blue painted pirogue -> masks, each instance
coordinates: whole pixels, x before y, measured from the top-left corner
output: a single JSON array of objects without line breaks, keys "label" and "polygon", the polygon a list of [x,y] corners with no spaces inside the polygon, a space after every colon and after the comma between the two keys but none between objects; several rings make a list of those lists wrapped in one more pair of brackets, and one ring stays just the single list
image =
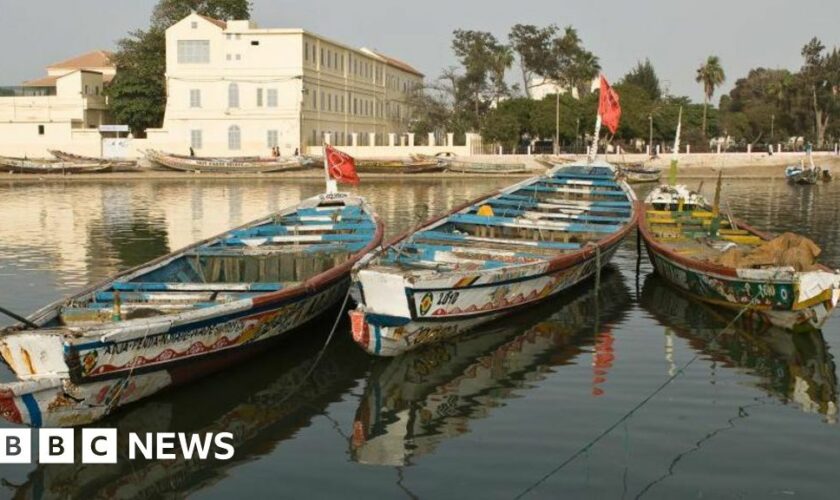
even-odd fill
[{"label": "blue painted pirogue", "polygon": [[47,306],[28,318],[39,328],[11,327],[0,332],[0,352],[19,380],[0,384],[0,414],[10,421],[38,426],[61,426],[81,424],[100,418],[119,405],[130,403],[165,388],[210,373],[265,348],[270,341],[318,316],[347,297],[350,269],[366,253],[380,244],[383,230],[381,222],[361,197],[337,192],[306,199],[298,205],[119,274],[72,297]]},{"label": "blue painted pirogue", "polygon": [[529,179],[461,206],[443,216],[425,223],[417,230],[400,237],[364,259],[353,271],[355,297],[360,305],[351,314],[354,339],[371,354],[393,356],[421,345],[449,337],[557,293],[593,275],[598,267],[607,263],[625,236],[635,228],[639,211],[634,194],[626,183],[616,180],[616,170],[606,162],[555,167],[545,175]]},{"label": "blue painted pirogue", "polygon": [[804,330],[820,328],[840,301],[840,274],[816,262],[820,250],[814,243],[800,236],[788,233],[775,238],[731,217],[721,217],[720,212],[709,205],[702,196],[680,185],[660,187],[651,192],[645,202],[646,212],[638,225],[656,271],[671,283],[704,301],[740,310],[747,307],[750,315],[787,329]]}]

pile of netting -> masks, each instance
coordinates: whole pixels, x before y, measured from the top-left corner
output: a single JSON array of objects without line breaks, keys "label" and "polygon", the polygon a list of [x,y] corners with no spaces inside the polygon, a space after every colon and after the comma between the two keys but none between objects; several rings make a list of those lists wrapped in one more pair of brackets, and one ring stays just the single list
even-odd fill
[{"label": "pile of netting", "polygon": [[746,249],[735,247],[728,249],[713,259],[713,263],[732,268],[792,267],[797,271],[808,271],[814,269],[821,250],[818,245],[806,237],[791,233],[785,233],[754,248]]}]

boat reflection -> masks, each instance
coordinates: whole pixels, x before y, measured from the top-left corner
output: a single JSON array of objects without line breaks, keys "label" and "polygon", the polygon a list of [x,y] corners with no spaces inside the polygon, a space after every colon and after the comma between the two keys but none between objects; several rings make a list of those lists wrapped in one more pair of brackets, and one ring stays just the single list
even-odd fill
[{"label": "boat reflection", "polygon": [[[293,437],[301,429],[309,426],[315,416],[324,414],[325,408],[351,389],[369,364],[369,358],[353,344],[349,335],[338,335],[326,351],[309,379],[305,379],[324,341],[324,335],[315,335],[307,341],[290,343],[268,356],[261,356],[243,366],[203,380],[182,390],[174,390],[122,411],[113,417],[97,423],[96,427],[117,427],[119,435],[119,457],[117,465],[81,465],[80,446],[74,464],[39,465],[21,486],[10,484],[5,478],[1,479],[4,486],[13,488],[15,499],[44,499],[145,498],[182,497],[211,486],[224,479],[232,468],[270,453],[282,442]],[[142,435],[147,432],[167,432],[202,433],[232,432],[235,456],[228,461],[214,460],[212,448],[208,460],[184,459],[179,451],[175,460],[148,461],[128,459],[126,445],[130,431]],[[316,331],[328,331],[331,325],[322,325]],[[80,443],[81,431],[77,428],[75,440]]]},{"label": "boat reflection", "polygon": [[399,466],[409,464],[412,457],[431,453],[442,440],[469,432],[469,421],[485,417],[504,400],[514,396],[517,390],[530,387],[543,378],[549,367],[570,364],[581,354],[593,352],[593,396],[600,395],[613,359],[611,326],[622,321],[631,304],[631,296],[619,271],[608,266],[603,273],[600,294],[595,293],[591,282],[573,288],[558,299],[491,324],[479,332],[428,346],[393,359],[380,359],[373,367],[356,415],[351,443],[351,458],[361,463]]},{"label": "boat reflection", "polygon": [[[834,360],[820,331],[794,333],[766,324],[754,323],[747,317],[735,319],[735,313],[727,313],[690,298],[670,286],[656,275],[649,275],[645,280],[641,296],[641,305],[666,327],[666,358],[668,354],[671,332],[686,340],[693,349],[703,353],[724,366],[746,368],[761,379],[758,386],[785,403],[794,402],[802,411],[821,414],[827,423],[835,423],[837,419],[837,381]],[[732,326],[724,331],[725,326],[734,320]]]}]

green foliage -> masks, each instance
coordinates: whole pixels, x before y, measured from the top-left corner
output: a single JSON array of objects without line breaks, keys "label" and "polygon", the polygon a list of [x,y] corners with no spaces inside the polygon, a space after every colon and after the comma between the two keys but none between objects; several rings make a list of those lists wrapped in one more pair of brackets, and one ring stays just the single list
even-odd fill
[{"label": "green foliage", "polygon": [[135,135],[142,136],[147,128],[160,127],[163,120],[166,98],[165,65],[165,30],[194,10],[200,14],[223,19],[249,19],[250,5],[249,0],[160,0],[154,9],[148,30],[141,30],[133,32],[118,42],[118,50],[113,58],[118,72],[106,91],[109,97],[111,109],[117,122],[127,124]]},{"label": "green foliage", "polygon": [[550,71],[550,60],[545,56],[551,51],[554,38],[558,30],[557,25],[550,25],[544,28],[540,28],[534,25],[517,24],[512,27],[509,36],[511,46],[518,56],[522,73],[523,83],[526,96],[531,98],[530,86],[535,75],[544,76]]},{"label": "green foliage", "polygon": [[154,8],[151,19],[151,28],[165,29],[181,20],[193,11],[206,16],[222,20],[233,19],[239,20],[249,19],[252,6],[250,0],[160,0]]},{"label": "green foliage", "polygon": [[706,116],[707,114],[708,102],[712,97],[717,87],[721,85],[725,80],[725,73],[720,63],[719,57],[712,55],[697,69],[696,76],[696,81],[703,86],[704,98],[704,112],[702,126],[702,132],[705,137],[707,130],[707,121]]},{"label": "green foliage", "polygon": [[818,146],[823,146],[829,127],[830,119],[840,113],[840,101],[837,96],[840,85],[840,53],[836,47],[830,52],[825,52],[825,47],[819,39],[815,37],[804,46],[801,53],[805,62],[799,74],[800,91],[804,99],[808,101],[814,126],[812,130]]},{"label": "green foliage", "polygon": [[646,58],[644,62],[639,61],[635,67],[622,78],[622,83],[634,85],[645,90],[649,97],[655,101],[660,99],[662,95],[659,79],[654,68],[649,59]]}]

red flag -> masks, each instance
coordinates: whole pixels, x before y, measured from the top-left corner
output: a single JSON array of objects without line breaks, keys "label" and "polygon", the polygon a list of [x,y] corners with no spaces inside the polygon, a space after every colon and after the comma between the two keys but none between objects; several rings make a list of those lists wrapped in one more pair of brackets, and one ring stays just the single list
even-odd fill
[{"label": "red flag", "polygon": [[604,76],[600,75],[600,91],[598,112],[602,119],[602,123],[609,129],[612,134],[615,134],[618,128],[621,114],[621,109],[618,95],[611,87]]},{"label": "red flag", "polygon": [[325,150],[327,169],[330,177],[340,183],[345,183],[353,185],[358,185],[360,180],[356,172],[354,159],[349,155],[334,148],[330,145],[326,145]]}]

